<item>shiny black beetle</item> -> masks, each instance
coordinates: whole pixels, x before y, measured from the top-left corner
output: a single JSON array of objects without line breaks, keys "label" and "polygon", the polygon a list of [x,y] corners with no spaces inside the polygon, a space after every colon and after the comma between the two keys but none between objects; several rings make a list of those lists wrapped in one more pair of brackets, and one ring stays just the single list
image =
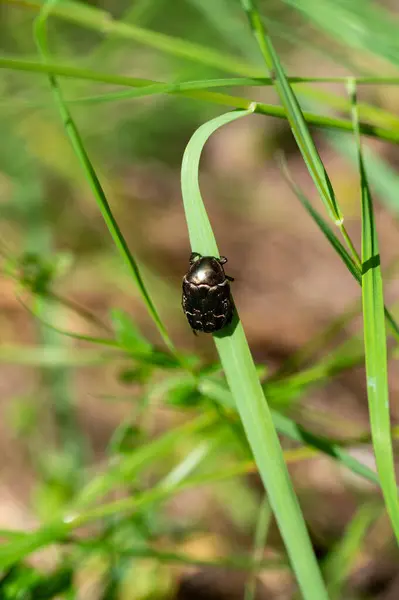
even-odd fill
[{"label": "shiny black beetle", "polygon": [[216,332],[229,324],[233,316],[234,306],[231,298],[229,281],[234,279],[225,274],[223,266],[228,260],[224,257],[217,258],[210,256],[203,256],[198,253],[192,253],[190,257],[190,267],[183,279],[183,286],[182,307],[191,327],[194,331],[202,331],[208,333]]}]

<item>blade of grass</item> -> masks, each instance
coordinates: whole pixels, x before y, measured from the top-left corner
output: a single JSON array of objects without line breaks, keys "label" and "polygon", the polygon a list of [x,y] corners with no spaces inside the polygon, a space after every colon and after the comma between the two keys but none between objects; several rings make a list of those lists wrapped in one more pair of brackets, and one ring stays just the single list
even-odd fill
[{"label": "blade of grass", "polygon": [[99,499],[116,487],[132,481],[137,477],[141,470],[161,457],[180,440],[185,437],[191,436],[199,431],[203,432],[215,422],[215,417],[209,414],[205,414],[181,426],[171,430],[165,434],[140,447],[131,454],[119,459],[117,463],[113,460],[106,471],[96,476],[82,489],[74,503],[72,512],[90,504]]},{"label": "blade of grass", "polygon": [[0,363],[31,366],[39,366],[48,369],[56,369],[63,366],[67,367],[82,367],[94,365],[100,365],[109,361],[109,355],[104,352],[100,352],[96,350],[80,349],[75,349],[59,346],[52,345],[42,346],[23,346],[2,344],[0,351]]},{"label": "blade of grass", "polygon": [[289,123],[305,163],[328,213],[341,232],[355,265],[360,265],[360,259],[354,246],[346,231],[343,221],[343,217],[330,180],[309,131],[299,103],[286,76],[272,42],[266,30],[254,0],[241,0],[243,7],[247,14],[250,25],[258,44],[266,65],[275,82],[275,86],[286,112]]},{"label": "blade of grass", "polygon": [[[74,150],[80,162],[87,180],[116,247],[127,265],[149,313],[153,320],[165,344],[171,351],[175,352],[174,346],[158,313],[142,278],[138,264],[131,252],[110,208],[104,191],[97,176],[94,168],[90,161],[79,133],[67,106],[63,99],[62,93],[55,76],[50,73],[49,81],[65,130],[72,144]],[[47,41],[46,26],[47,20],[53,6],[58,0],[48,0],[35,20],[34,31],[36,42],[44,63],[49,55]]]},{"label": "blade of grass", "polygon": [[315,11],[313,0],[284,0],[284,2],[302,13],[335,40],[345,44],[350,47],[358,49],[365,53],[367,58],[371,55],[378,56],[382,58],[396,66],[399,64],[397,34],[397,21],[395,13],[380,3],[367,0],[332,0],[319,0]]},{"label": "blade of grass", "polygon": [[[242,325],[236,314],[232,324],[219,333],[215,334],[214,339],[231,393],[232,393],[257,465],[293,567],[305,600],[326,600],[327,595],[300,508],[288,474],[280,444],[273,423],[270,411],[262,390]],[[256,106],[251,106],[249,110],[230,113],[221,116],[203,125],[195,132],[186,148],[182,163],[182,193],[192,251],[207,255],[219,256],[217,245],[201,196],[198,179],[199,162],[203,146],[211,134],[220,127],[237,119],[251,114]]]},{"label": "blade of grass", "polygon": [[[142,97],[160,93],[180,94],[185,97],[198,99],[216,104],[234,108],[245,109],[252,103],[251,99],[220,93],[212,92],[201,89],[202,84],[195,82],[187,82],[187,90],[186,83],[176,84],[169,84],[105,73],[100,73],[52,63],[40,63],[29,60],[21,60],[17,58],[0,57],[0,68],[13,70],[17,70],[84,79],[133,87],[140,87],[147,86],[146,90],[142,89],[137,91],[137,97]],[[304,110],[303,117],[307,123],[316,127],[346,132],[352,132],[352,125],[350,120],[321,115]],[[394,129],[385,129],[365,122],[360,124],[361,134],[394,143],[399,143],[399,132]],[[256,113],[283,119],[287,119],[285,107],[257,102],[255,111]],[[212,80],[205,80],[203,88],[207,88],[207,82]],[[136,92],[132,92],[132,97],[136,97]]]},{"label": "blade of grass", "polygon": [[[36,319],[45,327],[61,335],[74,339],[112,348],[131,357],[136,361],[159,366],[174,367],[182,367],[181,363],[172,355],[161,352],[149,344],[147,350],[127,346],[120,341],[114,338],[101,338],[78,333],[58,328],[41,317],[35,309],[31,309],[21,298],[18,298],[23,307]],[[185,363],[186,368],[189,369],[189,365]],[[118,352],[114,355],[118,356]]]},{"label": "blade of grass", "polygon": [[[399,216],[399,204],[397,192],[399,185],[399,176],[397,170],[383,157],[379,151],[368,146],[363,146],[363,155],[370,185],[376,194],[380,202],[387,207],[396,218]],[[334,150],[345,158],[357,165],[357,160],[356,145],[353,140],[346,136],[330,132],[327,135],[327,140]]]},{"label": "blade of grass", "polygon": [[[283,161],[282,166],[282,170],[288,184],[301,203],[316,223],[331,245],[340,257],[358,283],[362,286],[362,275],[361,268],[354,264],[350,255],[334,233],[327,222],[311,204],[302,191],[293,181]],[[399,327],[388,308],[384,306],[384,314],[392,334],[397,342],[399,340]]]},{"label": "blade of grass", "polygon": [[[136,495],[107,503],[82,512],[78,511],[70,512],[62,518],[52,519],[45,525],[33,532],[22,535],[11,535],[10,543],[0,546],[0,568],[5,568],[22,559],[29,554],[49,544],[69,539],[72,532],[79,527],[97,520],[118,515],[131,515],[154,504],[163,502],[180,492],[199,486],[205,486],[223,482],[231,478],[254,472],[255,468],[252,462],[246,461],[237,464],[221,471],[217,471],[190,477],[174,485],[157,485]],[[2,535],[7,536],[4,530]],[[289,453],[293,456],[293,450]]]},{"label": "blade of grass", "polygon": [[362,293],[365,353],[366,361],[367,390],[372,438],[375,457],[385,503],[396,537],[399,543],[399,504],[391,432],[387,364],[387,345],[385,323],[383,285],[378,244],[378,237],[375,222],[373,204],[364,164],[358,122],[358,115],[356,105],[356,87],[353,82],[348,87],[353,109],[352,113],[354,132],[357,146],[360,177],[362,212]]},{"label": "blade of grass", "polygon": [[[133,497],[129,497],[92,508],[84,512],[72,512],[59,519],[52,520],[46,525],[31,533],[20,536],[13,535],[9,543],[0,547],[0,568],[5,568],[22,559],[29,554],[49,544],[68,539],[74,530],[88,523],[104,518],[117,515],[126,515],[133,514],[154,504],[166,501],[171,497],[182,491],[199,486],[204,486],[222,482],[231,478],[254,472],[254,464],[249,461],[245,461],[223,470],[191,477],[175,486],[156,486]],[[300,447],[299,457],[296,450],[287,452],[290,460],[309,458],[307,454],[303,455]]]},{"label": "blade of grass", "polygon": [[[103,539],[86,542],[78,539],[76,541],[82,549],[95,549],[104,550],[104,545],[108,552],[114,553],[119,556],[134,558],[150,558],[166,564],[179,564],[195,566],[249,571],[254,568],[253,562],[244,557],[227,556],[212,560],[208,560],[182,553],[158,550],[150,547],[133,547],[125,549],[115,545],[104,543]],[[270,569],[287,569],[288,566],[283,559],[276,558],[274,559],[263,559],[256,564],[257,569],[261,570]]]},{"label": "blade of grass", "polygon": [[38,320],[44,327],[53,331],[61,335],[82,341],[85,341],[96,344],[123,350],[116,340],[109,338],[101,338],[78,333],[62,329],[45,320],[37,309],[36,307],[30,308],[22,298],[17,296],[17,299],[25,310],[29,312],[31,316]]},{"label": "blade of grass", "polygon": [[271,513],[270,507],[266,494],[261,503],[259,510],[254,539],[253,558],[253,569],[246,583],[245,589],[244,600],[254,600],[256,592],[256,578],[260,563],[263,555],[272,514]]},{"label": "blade of grass", "polygon": [[[271,409],[271,415],[276,429],[280,434],[285,436],[289,439],[305,445],[315,453],[321,452],[339,462],[344,466],[356,474],[379,486],[378,478],[375,472],[367,466],[362,464],[347,451],[338,444],[310,433],[291,419],[278,411]],[[204,380],[199,384],[199,388],[204,395],[208,396],[223,405],[236,410],[233,397],[231,393],[223,384],[208,380]]]},{"label": "blade of grass", "polygon": [[[101,34],[110,34],[121,39],[133,39],[146,46],[160,50],[166,54],[173,56],[187,59],[214,68],[218,68],[236,74],[253,76],[262,75],[262,71],[247,63],[243,63],[233,55],[225,54],[191,42],[169,36],[114,20],[110,13],[93,6],[84,8],[81,3],[64,1],[61,6],[55,5],[53,13],[57,17],[93,29]],[[398,122],[396,116],[382,109],[367,105],[361,105],[359,109],[360,114],[376,125],[382,122],[387,129],[394,128],[393,124]],[[326,103],[341,110],[351,110],[346,100],[329,92],[322,93],[309,86],[302,86],[300,94]],[[42,4],[38,2],[19,2],[15,0],[11,4],[19,4],[39,10]]]},{"label": "blade of grass", "polygon": [[253,471],[253,464],[246,462],[221,471],[186,479],[175,486],[156,486],[132,497],[128,497],[95,507],[83,512],[75,511],[70,513],[59,519],[52,519],[45,525],[33,532],[20,537],[16,536],[6,544],[0,545],[0,568],[5,569],[37,550],[50,544],[67,539],[74,530],[91,522],[108,517],[125,514],[129,515],[154,504],[165,501],[177,493],[201,485],[209,485]]}]

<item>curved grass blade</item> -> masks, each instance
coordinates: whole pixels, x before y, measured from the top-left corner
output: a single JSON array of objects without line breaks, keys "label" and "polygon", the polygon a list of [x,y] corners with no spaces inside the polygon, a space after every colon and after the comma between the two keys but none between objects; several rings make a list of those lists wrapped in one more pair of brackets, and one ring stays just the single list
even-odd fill
[{"label": "curved grass blade", "polygon": [[366,361],[367,390],[373,447],[382,490],[386,506],[396,537],[399,543],[399,504],[391,432],[387,365],[387,342],[386,338],[383,287],[377,233],[374,216],[373,202],[369,187],[363,159],[358,122],[358,115],[356,103],[356,88],[353,81],[348,89],[352,103],[352,114],[354,131],[357,148],[360,176],[362,212],[362,293],[365,353]]},{"label": "curved grass blade", "polygon": [[[103,189],[87,154],[82,140],[64,99],[55,75],[49,74],[49,82],[66,132],[72,144],[74,150],[80,162],[87,180],[91,188],[105,222],[116,246],[128,267],[147,309],[167,347],[174,353],[174,346],[158,313],[142,278],[138,264],[131,252],[123,235],[114,217]],[[46,23],[53,5],[59,0],[47,0],[35,22],[35,40],[45,63],[49,54],[48,50],[46,30]]]},{"label": "curved grass blade", "polygon": [[[262,479],[300,587],[305,600],[324,600],[328,597],[312,547],[303,517],[287,471],[282,451],[273,422],[272,417],[261,386],[242,325],[236,315],[231,325],[221,332],[213,335],[229,387],[233,396]],[[225,114],[203,125],[195,132],[185,150],[182,165],[182,192],[192,251],[210,255],[219,256],[218,248],[202,199],[199,187],[198,176],[200,158],[203,147],[210,135],[220,127],[237,119],[251,114],[256,107],[252,104],[248,110]]]}]

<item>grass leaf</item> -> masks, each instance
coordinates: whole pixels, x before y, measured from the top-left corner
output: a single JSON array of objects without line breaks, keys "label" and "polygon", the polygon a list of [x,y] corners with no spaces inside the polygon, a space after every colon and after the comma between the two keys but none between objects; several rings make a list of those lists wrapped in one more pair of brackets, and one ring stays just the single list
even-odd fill
[{"label": "grass leaf", "polygon": [[271,39],[264,25],[261,17],[257,9],[255,0],[241,0],[244,9],[247,13],[250,25],[268,69],[275,82],[275,86],[287,116],[288,121],[305,163],[328,213],[333,221],[339,228],[355,264],[360,264],[360,258],[347,233],[343,221],[343,216],[339,206],[329,177],[311,136],[302,110],[295,94],[286,76]]},{"label": "grass leaf", "polygon": [[[283,163],[283,172],[286,179],[291,188],[304,207],[316,223],[334,249],[338,254],[358,283],[362,285],[362,274],[361,270],[353,261],[348,252],[339,240],[326,221],[311,204],[302,191],[293,181]],[[395,339],[399,342],[399,327],[388,308],[384,306],[384,313],[386,320]]]},{"label": "grass leaf", "polygon": [[365,355],[366,359],[367,390],[373,446],[382,490],[386,506],[396,537],[399,543],[399,509],[398,490],[396,482],[390,419],[387,365],[387,342],[386,337],[383,286],[378,241],[372,198],[369,187],[363,159],[358,122],[358,116],[356,102],[356,88],[353,82],[348,88],[352,102],[352,112],[354,132],[357,146],[360,176],[362,215],[362,293]]},{"label": "grass leaf", "polygon": [[[174,346],[158,313],[143,280],[137,261],[132,254],[111,210],[104,191],[86,151],[84,145],[72,116],[65,102],[56,78],[53,74],[49,74],[49,82],[53,92],[55,101],[62,119],[65,130],[72,144],[73,148],[82,167],[86,178],[96,200],[99,208],[114,242],[128,268],[146,306],[166,345],[173,352]],[[45,63],[49,55],[46,28],[48,17],[53,5],[59,0],[47,0],[35,21],[34,31],[36,42]]]},{"label": "grass leaf", "polygon": [[[327,595],[304,521],[287,470],[270,411],[261,386],[241,322],[236,314],[232,324],[213,336],[227,380],[268,496],[301,590],[305,600],[326,600]],[[248,110],[229,113],[212,120],[199,128],[192,137],[185,151],[182,164],[182,192],[192,251],[207,255],[219,256],[218,248],[202,199],[198,182],[200,157],[203,147],[210,135],[220,127],[235,120],[251,114],[257,106],[253,105]]]}]

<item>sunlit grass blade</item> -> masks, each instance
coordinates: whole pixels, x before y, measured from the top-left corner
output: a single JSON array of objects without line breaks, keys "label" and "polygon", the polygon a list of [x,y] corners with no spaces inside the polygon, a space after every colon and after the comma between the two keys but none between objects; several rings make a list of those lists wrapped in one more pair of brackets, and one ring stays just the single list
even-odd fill
[{"label": "sunlit grass blade", "polygon": [[208,414],[204,414],[197,418],[190,421],[179,427],[172,429],[161,436],[141,446],[134,453],[119,458],[118,462],[112,461],[107,470],[93,478],[81,491],[73,506],[73,510],[87,506],[98,500],[111,491],[119,486],[133,483],[139,474],[144,468],[163,457],[178,441],[185,437],[191,436],[199,431],[203,432],[215,422],[215,416]]},{"label": "sunlit grass blade", "polygon": [[[33,532],[25,535],[13,535],[12,531],[9,543],[0,547],[0,567],[5,568],[44,546],[64,539],[76,529],[84,525],[103,518],[118,515],[126,515],[133,514],[149,506],[163,502],[177,493],[194,487],[211,485],[217,482],[222,482],[243,475],[254,472],[254,464],[250,461],[244,461],[224,469],[190,477],[182,481],[175,486],[167,486],[159,485],[138,494],[81,511],[77,511],[66,514],[63,518],[53,519],[47,524]],[[300,449],[285,452],[287,462],[299,460],[310,457]],[[3,536],[7,539],[7,532],[3,532]],[[283,560],[280,566],[285,567]]]},{"label": "sunlit grass blade", "polygon": [[19,297],[18,299],[22,306],[36,319],[45,327],[61,335],[74,339],[118,349],[123,349],[116,340],[105,338],[101,338],[78,333],[62,329],[54,325],[43,318],[36,307],[30,308],[23,299]]},{"label": "sunlit grass blade", "polygon": [[[207,88],[207,79],[204,84],[197,82],[189,82],[178,84],[170,84],[106,73],[101,73],[49,62],[43,63],[11,57],[0,57],[0,69],[18,70],[30,73],[43,73],[85,80],[116,84],[141,89],[133,92],[131,97],[141,97],[164,93],[175,94],[233,108],[244,109],[251,103],[251,99],[219,92],[214,92],[202,88]],[[307,124],[333,131],[352,132],[351,120],[322,115],[307,111],[303,111],[303,116]],[[393,128],[389,129],[364,122],[360,124],[361,134],[393,143],[399,143],[399,132]],[[261,114],[286,120],[286,111],[284,107],[265,103],[257,102],[255,112]],[[106,93],[101,100],[99,96],[82,98],[82,102],[100,102],[108,100]],[[108,95],[111,101],[118,99],[119,93],[115,91],[115,97],[112,92]],[[17,105],[11,109],[20,111],[22,107]],[[79,103],[79,97],[71,101]]]},{"label": "sunlit grass blade", "polygon": [[302,13],[319,28],[330,36],[337,42],[343,43],[350,47],[358,49],[368,55],[379,56],[397,67],[399,63],[397,39],[397,24],[393,14],[383,3],[366,0],[318,0],[317,10],[315,10],[314,0],[285,0],[283,1]]},{"label": "sunlit grass blade", "polygon": [[[170,350],[174,351],[174,346],[158,313],[142,278],[138,264],[131,252],[123,235],[114,217],[101,184],[87,154],[82,140],[69,110],[63,99],[62,93],[55,76],[50,73],[49,81],[64,127],[83,170],[88,183],[94,195],[95,199],[114,242],[128,268],[146,306],[166,345]],[[59,0],[48,0],[36,20],[34,30],[37,45],[45,63],[49,54],[47,43],[46,26],[48,17],[53,5]]]},{"label": "sunlit grass blade", "polygon": [[[54,6],[53,12],[54,16],[77,24],[86,28],[92,29],[102,35],[108,34],[119,40],[134,40],[148,47],[159,50],[168,55],[186,59],[213,68],[239,75],[255,77],[263,75],[261,69],[256,68],[249,63],[244,63],[233,55],[225,54],[201,45],[193,44],[189,41],[148,30],[114,19],[111,13],[92,6],[83,5],[77,2],[65,1]],[[391,136],[397,136],[397,128],[392,123],[398,123],[397,117],[380,108],[378,109],[369,105],[361,105],[359,109],[360,115],[375,126],[382,122],[387,129],[381,129],[381,134],[389,135],[388,129],[396,130],[391,132]],[[309,86],[302,86],[298,92],[303,96],[321,100],[331,106],[343,110],[348,110],[346,100],[339,96],[330,92],[322,92]],[[22,0],[9,0],[11,4],[20,4],[35,10],[41,10],[43,3],[33,0],[27,3]],[[365,124],[365,131],[371,132]],[[372,83],[376,78],[368,78]],[[391,83],[393,78],[387,78]],[[242,49],[242,35],[240,39]],[[341,78],[332,78],[337,81]]]},{"label": "sunlit grass blade", "polygon": [[[363,152],[364,161],[368,176],[369,183],[371,187],[375,192],[380,202],[397,218],[399,215],[399,200],[397,192],[399,185],[399,175],[397,171],[381,153],[379,149],[375,149],[369,146],[363,145]],[[334,149],[338,153],[355,164],[358,162],[356,149],[356,145],[353,140],[347,136],[343,136],[337,133],[329,132],[326,135],[328,142]]]},{"label": "sunlit grass blade", "polygon": [[296,97],[286,77],[283,69],[257,9],[254,0],[242,0],[242,4],[248,16],[249,22],[268,69],[274,79],[275,85],[283,105],[287,112],[287,118],[302,155],[321,197],[332,219],[339,222],[343,219],[329,179],[305,122],[302,112]]},{"label": "sunlit grass blade", "polygon": [[[149,558],[167,564],[177,564],[224,569],[229,569],[246,571],[250,571],[253,567],[253,561],[241,556],[228,556],[209,560],[181,552],[176,552],[160,550],[150,547],[140,546],[125,548],[113,545],[106,548],[115,555],[132,558]],[[287,570],[288,564],[282,559],[276,558],[262,559],[256,566],[258,570],[275,569]],[[98,542],[89,540],[84,542],[79,541],[80,548],[97,548],[100,550],[104,550],[104,540],[100,539]]]},{"label": "sunlit grass blade", "polygon": [[259,510],[254,539],[253,558],[253,570],[248,579],[245,588],[244,600],[254,600],[256,593],[256,579],[258,566],[261,561],[264,550],[272,514],[270,508],[266,493],[262,501]]},{"label": "sunlit grass blade", "polygon": [[290,175],[285,160],[281,164],[283,173],[287,182],[294,193],[300,201],[302,205],[316,223],[327,239],[344,263],[355,279],[359,282],[361,281],[361,270],[353,261],[351,256],[332,230],[326,220],[322,217],[303,193],[300,187],[296,185]]},{"label": "sunlit grass blade", "polygon": [[[302,514],[288,474],[283,455],[268,405],[261,386],[241,322],[236,314],[232,324],[220,333],[214,334],[214,338],[228,384],[232,394],[269,499],[300,587],[304,600],[325,600],[327,595]],[[221,116],[203,125],[195,132],[186,148],[182,163],[182,192],[192,251],[207,255],[219,256],[218,247],[201,196],[199,185],[199,165],[202,149],[210,135],[220,127],[235,120],[251,114],[256,106],[252,106],[247,110],[230,113]]]},{"label": "sunlit grass blade", "polygon": [[[133,24],[122,22],[114,19],[111,13],[93,6],[86,5],[72,0],[64,0],[55,6],[54,15],[65,20],[100,32],[104,35],[113,36],[126,40],[130,40],[140,44],[170,55],[188,60],[226,72],[239,73],[250,77],[260,75],[259,69],[244,61],[239,57],[221,52],[208,47],[187,40],[137,26]],[[39,12],[43,7],[43,3],[39,0],[29,0],[29,7]],[[13,5],[24,4],[24,0],[9,0]]]},{"label": "sunlit grass blade", "polygon": [[264,25],[256,4],[256,0],[241,0],[244,9],[247,13],[250,25],[268,69],[275,81],[275,86],[283,106],[286,111],[287,118],[305,163],[323,202],[332,220],[339,228],[355,264],[359,265],[360,261],[358,254],[347,232],[343,221],[343,217],[330,180],[322,161],[311,136],[303,113],[296,96],[286,76],[271,39]]},{"label": "sunlit grass blade", "polygon": [[353,126],[357,146],[360,176],[362,215],[362,289],[364,340],[366,364],[367,391],[373,447],[382,490],[386,506],[396,537],[399,543],[399,503],[392,443],[390,417],[387,365],[387,342],[386,337],[383,286],[377,232],[375,223],[373,203],[364,166],[358,123],[358,116],[356,104],[356,87],[353,82],[348,88],[352,103]]},{"label": "sunlit grass blade", "polygon": [[105,352],[101,352],[97,350],[81,349],[75,349],[52,345],[30,346],[9,345],[3,343],[0,348],[0,363],[9,364],[40,367],[48,369],[57,369],[62,366],[67,367],[84,367],[104,364],[109,362],[109,356]]},{"label": "sunlit grass blade", "polygon": [[[309,214],[312,217],[331,245],[340,257],[358,283],[362,284],[362,274],[360,267],[354,264],[351,256],[332,230],[327,222],[312,205],[299,187],[294,183],[285,166],[283,164],[283,170],[286,180],[297,197]],[[399,327],[388,308],[384,306],[384,312],[386,320],[395,339],[399,342]]]}]

